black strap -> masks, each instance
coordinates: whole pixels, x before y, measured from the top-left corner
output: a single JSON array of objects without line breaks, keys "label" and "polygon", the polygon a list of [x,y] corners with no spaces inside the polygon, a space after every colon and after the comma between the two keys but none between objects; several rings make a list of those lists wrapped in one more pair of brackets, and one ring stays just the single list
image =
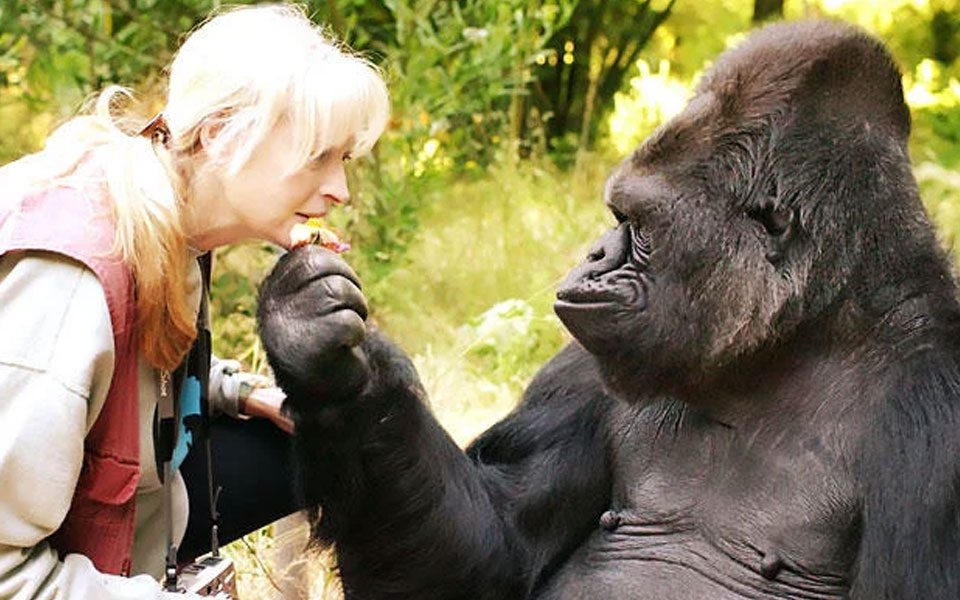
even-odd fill
[{"label": "black strap", "polygon": [[200,396],[201,418],[200,437],[205,447],[208,481],[208,495],[211,517],[211,552],[214,557],[219,557],[219,515],[217,504],[220,488],[215,484],[212,455],[212,438],[210,434],[209,377],[212,349],[212,344],[210,328],[209,301],[210,283],[212,268],[212,254],[208,252],[199,258],[202,277],[202,296],[198,318],[198,334],[195,346],[200,345],[203,351],[197,353],[197,372],[200,385]]},{"label": "black strap", "polygon": [[[208,490],[212,521],[211,538],[211,548],[214,556],[219,556],[218,530],[219,526],[219,515],[216,506],[219,489],[214,483],[210,429],[209,378],[212,345],[209,327],[209,298],[211,267],[211,254],[207,253],[198,258],[201,274],[201,296],[197,322],[197,336],[184,361],[170,377],[172,407],[158,407],[160,418],[155,420],[154,431],[155,456],[164,486],[167,506],[167,518],[172,519],[172,497],[170,490],[172,475],[170,467],[176,445],[180,419],[180,396],[185,378],[195,377],[199,384],[200,418],[189,416],[184,418],[184,425],[192,434],[195,445],[203,444],[207,460]],[[168,535],[168,548],[166,560],[166,575],[164,587],[169,591],[176,591],[177,558],[172,536]]]}]

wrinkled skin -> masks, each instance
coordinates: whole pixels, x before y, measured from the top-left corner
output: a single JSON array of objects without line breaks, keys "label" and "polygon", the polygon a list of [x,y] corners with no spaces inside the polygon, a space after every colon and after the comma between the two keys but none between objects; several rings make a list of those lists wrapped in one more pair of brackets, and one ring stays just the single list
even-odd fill
[{"label": "wrinkled skin", "polygon": [[652,136],[611,175],[603,197],[619,222],[558,289],[556,311],[576,339],[541,370],[514,411],[461,452],[431,415],[413,367],[403,353],[376,331],[336,333],[345,316],[313,307],[341,306],[363,317],[366,310],[355,286],[320,285],[340,259],[316,249],[297,250],[284,257],[263,288],[260,317],[263,340],[295,420],[304,492],[323,509],[313,534],[321,543],[335,543],[348,599],[623,599],[636,600],[840,598],[859,600],[960,598],[960,457],[960,336],[955,286],[917,194],[906,153],[909,120],[896,70],[882,45],[858,31],[832,23],[801,23],[766,28],[717,60],[686,109]]}]

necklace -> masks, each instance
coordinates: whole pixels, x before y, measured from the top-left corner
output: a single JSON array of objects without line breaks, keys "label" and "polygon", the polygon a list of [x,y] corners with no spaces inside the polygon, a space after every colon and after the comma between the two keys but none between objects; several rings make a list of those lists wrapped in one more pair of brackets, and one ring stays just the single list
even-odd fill
[{"label": "necklace", "polygon": [[160,383],[159,394],[161,399],[166,399],[168,394],[168,389],[170,377],[170,371],[166,369],[160,369]]}]

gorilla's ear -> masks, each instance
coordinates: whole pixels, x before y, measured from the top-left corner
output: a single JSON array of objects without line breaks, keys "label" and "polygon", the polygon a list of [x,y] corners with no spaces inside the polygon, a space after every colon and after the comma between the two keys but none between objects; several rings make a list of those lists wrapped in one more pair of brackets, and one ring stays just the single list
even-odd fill
[{"label": "gorilla's ear", "polygon": [[753,207],[748,212],[749,216],[762,226],[765,234],[765,250],[767,261],[776,266],[781,261],[788,246],[794,236],[797,225],[797,212],[780,202],[776,181],[772,178],[754,200]]},{"label": "gorilla's ear", "polygon": [[803,77],[799,97],[809,110],[815,113],[818,121],[860,125],[868,130],[875,127],[892,134],[905,144],[910,130],[910,115],[904,100],[899,69],[881,43],[857,31],[848,31],[841,38],[827,45],[810,61]]}]

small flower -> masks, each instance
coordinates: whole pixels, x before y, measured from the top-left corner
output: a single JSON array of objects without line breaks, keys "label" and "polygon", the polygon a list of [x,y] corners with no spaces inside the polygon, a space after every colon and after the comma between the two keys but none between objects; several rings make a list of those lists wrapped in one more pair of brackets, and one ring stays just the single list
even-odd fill
[{"label": "small flower", "polygon": [[489,31],[485,28],[468,27],[463,29],[462,34],[469,42],[478,43],[484,41],[489,37]]}]

